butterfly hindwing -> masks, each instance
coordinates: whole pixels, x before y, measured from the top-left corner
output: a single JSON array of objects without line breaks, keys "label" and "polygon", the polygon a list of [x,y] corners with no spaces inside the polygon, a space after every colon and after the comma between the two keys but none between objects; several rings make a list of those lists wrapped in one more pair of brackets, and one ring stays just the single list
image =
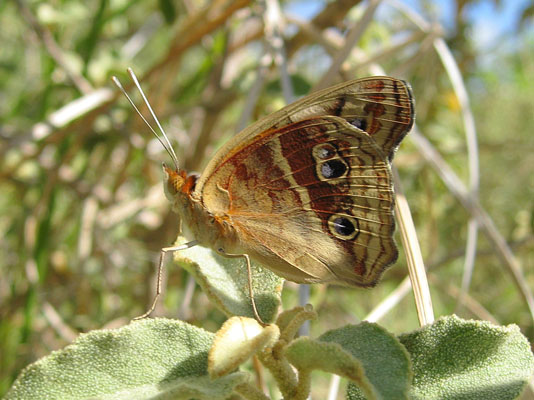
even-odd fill
[{"label": "butterfly hindwing", "polygon": [[225,216],[236,233],[239,247],[231,250],[247,253],[279,274],[295,282],[333,282],[352,285],[369,286],[375,284],[384,268],[396,259],[397,251],[392,236],[394,224],[393,213],[393,193],[389,166],[377,144],[365,133],[355,128],[339,117],[315,117],[257,134],[253,141],[218,165],[204,184],[203,205],[214,215]]}]

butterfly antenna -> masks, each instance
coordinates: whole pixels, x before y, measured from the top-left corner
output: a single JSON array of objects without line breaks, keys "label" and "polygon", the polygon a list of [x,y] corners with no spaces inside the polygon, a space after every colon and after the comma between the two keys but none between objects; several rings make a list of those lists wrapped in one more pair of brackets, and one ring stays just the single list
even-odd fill
[{"label": "butterfly antenna", "polygon": [[115,84],[124,95],[135,110],[154,135],[162,145],[172,159],[177,171],[179,167],[178,159],[168,138],[145,95],[132,69],[128,67],[128,72],[141,95],[161,133],[161,136],[154,130],[150,124],[142,114],[121,84],[117,77],[113,76],[112,79]]}]

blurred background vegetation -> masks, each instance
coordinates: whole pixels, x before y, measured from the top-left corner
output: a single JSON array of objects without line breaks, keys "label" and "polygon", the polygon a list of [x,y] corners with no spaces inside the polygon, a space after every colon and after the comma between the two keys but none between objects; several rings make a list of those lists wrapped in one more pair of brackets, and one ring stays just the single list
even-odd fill
[{"label": "blurred background vegetation", "polygon": [[[428,270],[435,316],[456,313],[465,318],[488,319],[500,324],[516,323],[532,343],[534,332],[532,293],[534,281],[534,7],[530,1],[465,0],[447,1],[324,1],[170,0],[30,1],[0,1],[0,355],[0,397],[25,365],[71,342],[80,332],[123,325],[146,309],[153,294],[158,249],[173,242],[179,226],[163,195],[160,162],[170,160],[109,79],[114,74],[131,87],[126,68],[136,71],[185,168],[200,172],[214,150],[245,125],[318,87],[384,72],[409,81],[415,92],[418,130],[403,143],[395,160],[412,212]],[[406,283],[407,265],[402,255],[375,290],[359,290],[313,285],[310,299],[320,316],[311,326],[312,336],[347,323],[355,323],[369,315],[397,334],[418,328],[418,318]],[[165,294],[154,314],[188,321],[213,331],[226,319],[192,283],[185,272],[168,264]],[[287,283],[283,295],[284,309],[298,304],[298,285]],[[393,307],[385,310],[379,307],[385,299],[393,299]],[[459,180],[446,181],[447,171]]]}]

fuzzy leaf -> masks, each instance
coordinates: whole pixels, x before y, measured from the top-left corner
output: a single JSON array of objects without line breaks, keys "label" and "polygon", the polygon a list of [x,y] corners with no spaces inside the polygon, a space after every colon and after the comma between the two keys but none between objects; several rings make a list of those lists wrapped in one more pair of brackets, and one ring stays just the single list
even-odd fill
[{"label": "fuzzy leaf", "polygon": [[[175,252],[175,261],[191,273],[202,288],[218,308],[222,310],[227,316],[236,316],[254,317],[248,290],[248,276],[245,259],[239,258],[229,258],[221,256],[210,249],[198,245],[189,249]],[[283,279],[272,272],[256,263],[252,262],[252,278],[254,299],[259,313],[263,321],[270,322],[276,317],[281,301],[281,294]],[[180,243],[184,241],[182,237]]]},{"label": "fuzzy leaf", "polygon": [[[358,325],[351,325],[327,332],[318,339],[322,341],[337,343],[361,362],[365,371],[366,376],[380,399],[407,399],[410,388],[412,376],[411,364],[408,353],[395,337],[380,326],[373,323],[363,322]],[[352,383],[349,387],[357,388]]]},{"label": "fuzzy leaf", "polygon": [[301,306],[295,307],[289,310],[286,310],[280,313],[277,318],[276,323],[282,333],[282,338],[288,342],[294,339],[295,336],[302,325],[306,321],[316,319],[317,315],[310,304],[308,304],[303,307]]},{"label": "fuzzy leaf", "polygon": [[377,398],[375,391],[365,375],[361,362],[344,349],[338,344],[318,341],[306,337],[302,337],[292,342],[286,349],[285,354],[289,362],[302,371],[320,370],[338,375],[349,379],[354,382],[358,382],[359,387],[363,388],[370,398]]},{"label": "fuzzy leaf", "polygon": [[[399,399],[406,398],[409,391],[411,379],[411,366],[408,354],[404,348],[395,337],[379,326],[375,324],[365,322],[358,325],[351,325],[327,332],[318,338],[317,342],[321,342],[325,344],[338,344],[342,350],[360,363],[365,373],[364,379],[353,381],[361,385],[365,393],[371,397],[373,393],[379,399]],[[335,369],[343,365],[348,359],[344,356],[335,355],[334,347],[330,346],[322,352],[320,369],[336,373]],[[316,357],[310,354],[301,353],[301,357]],[[343,375],[349,377],[348,373]]]},{"label": "fuzzy leaf", "polygon": [[209,352],[208,359],[208,371],[211,377],[220,377],[225,375],[236,368],[266,346],[275,342],[280,335],[280,331],[276,325],[269,325],[264,327],[258,323],[255,319],[243,317],[232,317],[224,323],[220,330],[216,333],[214,342]]},{"label": "fuzzy leaf", "polygon": [[414,379],[412,393],[413,399],[441,399],[445,398],[464,399],[504,400],[517,398],[534,372],[534,359],[528,341],[521,333],[516,325],[497,326],[481,321],[465,321],[453,315],[439,319],[431,325],[409,334],[404,334],[399,338],[411,355],[414,371]]},{"label": "fuzzy leaf", "polygon": [[192,397],[200,399],[224,399],[232,393],[234,387],[248,379],[244,373],[235,373],[220,379],[212,380],[207,376],[207,354],[213,340],[214,334],[180,321],[161,319],[148,319],[135,322],[116,330],[100,330],[81,335],[70,345],[45,357],[30,365],[23,370],[6,396],[5,400],[56,399],[66,400],[73,399],[188,399]]}]

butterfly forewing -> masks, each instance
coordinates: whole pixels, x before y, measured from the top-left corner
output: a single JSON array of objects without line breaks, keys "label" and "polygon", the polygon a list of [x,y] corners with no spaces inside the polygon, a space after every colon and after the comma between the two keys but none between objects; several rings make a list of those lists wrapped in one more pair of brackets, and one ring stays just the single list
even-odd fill
[{"label": "butterfly forewing", "polygon": [[410,86],[404,81],[385,76],[365,78],[346,82],[311,94],[259,120],[238,134],[224,145],[215,155],[206,168],[199,182],[197,187],[201,188],[205,179],[211,174],[211,169],[218,165],[224,159],[229,157],[245,143],[254,139],[256,135],[274,128],[278,128],[315,116],[340,116],[356,127],[371,135],[387,158],[391,160],[398,145],[412,127],[414,119],[414,109],[413,98]]}]

